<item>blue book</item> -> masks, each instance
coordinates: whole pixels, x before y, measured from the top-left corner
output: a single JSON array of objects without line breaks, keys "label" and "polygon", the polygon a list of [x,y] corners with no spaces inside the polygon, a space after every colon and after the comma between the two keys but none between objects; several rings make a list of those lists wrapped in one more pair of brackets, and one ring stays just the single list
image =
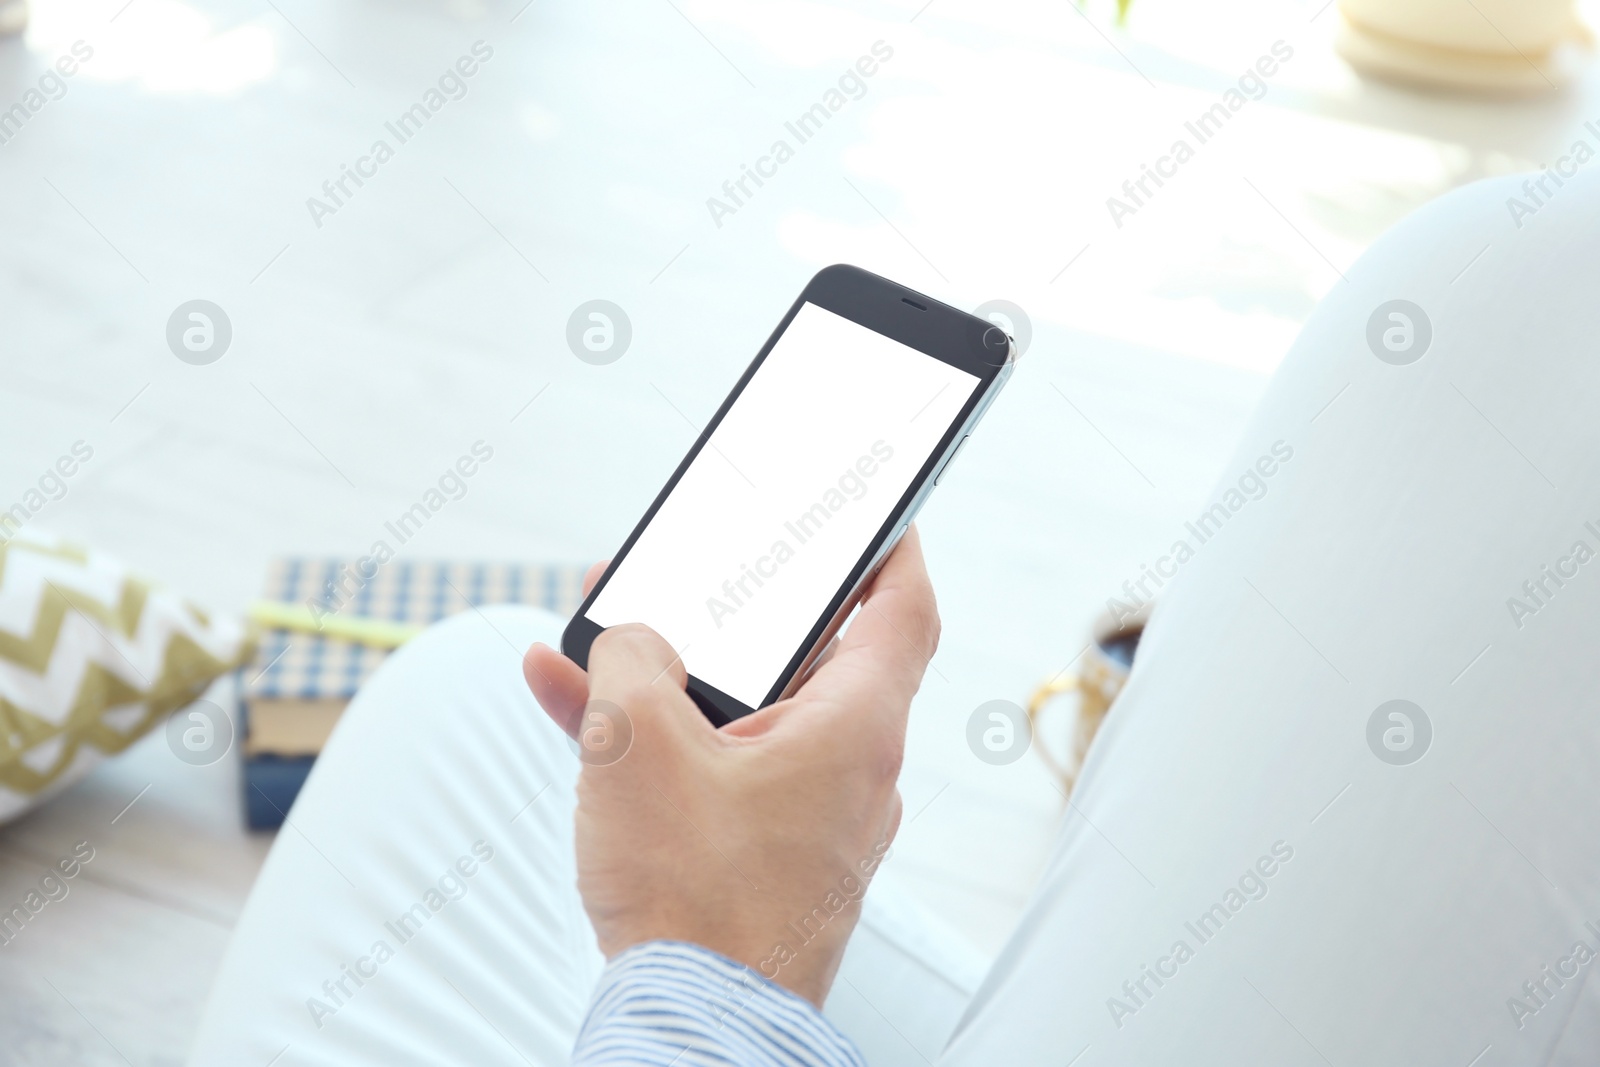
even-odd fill
[{"label": "blue book", "polygon": [[[391,648],[284,628],[262,631],[255,660],[240,671],[240,725],[246,824],[253,829],[275,829],[281,826],[322,747],[348,703]],[[471,607],[502,603],[536,604],[568,617],[580,603],[584,567],[495,563],[423,562],[285,558],[272,564],[266,599],[306,611],[313,620],[373,619],[401,625],[424,626]]]}]

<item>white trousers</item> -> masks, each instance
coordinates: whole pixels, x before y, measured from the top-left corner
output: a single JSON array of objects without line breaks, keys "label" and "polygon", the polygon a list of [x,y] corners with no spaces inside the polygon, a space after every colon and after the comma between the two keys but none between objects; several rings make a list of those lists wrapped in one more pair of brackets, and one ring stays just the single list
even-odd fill
[{"label": "white trousers", "polygon": [[[1427,206],[1378,243],[1321,304],[1285,362],[1206,512],[1151,566],[1169,575],[1132,679],[1095,744],[1050,864],[1020,926],[987,975],[888,881],[874,885],[827,1011],[876,1064],[1413,1065],[1594,1064],[1600,1053],[1600,852],[1592,829],[1600,816],[1600,416],[1600,184],[1586,174],[1546,193],[1518,227],[1506,205],[1521,179],[1479,183]],[[571,826],[576,759],[524,691],[517,661],[533,639],[554,643],[559,621],[532,610],[500,609],[454,617],[395,654],[353,703],[273,849],[235,934],[194,1049],[195,1064],[564,1063],[601,963],[574,887]]]},{"label": "white trousers", "polygon": [[[391,656],[351,704],[278,836],[234,935],[190,1057],[195,1065],[248,1065],[565,1064],[603,963],[575,886],[573,818],[578,761],[567,737],[536,707],[521,678],[521,651],[536,640],[556,646],[564,621],[543,610],[500,606],[459,615],[431,628]],[[981,962],[886,879],[873,886],[827,1011],[877,1063],[922,1063],[935,1057],[982,976]]]}]

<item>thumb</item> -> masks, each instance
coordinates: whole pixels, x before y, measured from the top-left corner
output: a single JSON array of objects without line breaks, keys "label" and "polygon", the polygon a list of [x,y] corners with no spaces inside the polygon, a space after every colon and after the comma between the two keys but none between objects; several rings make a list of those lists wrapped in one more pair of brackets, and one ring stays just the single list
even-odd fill
[{"label": "thumb", "polygon": [[659,634],[643,624],[626,624],[604,630],[592,643],[588,658],[589,702],[584,718],[597,714],[619,716],[638,739],[680,740],[697,733],[714,733],[714,729],[686,692],[687,672],[678,653]]}]

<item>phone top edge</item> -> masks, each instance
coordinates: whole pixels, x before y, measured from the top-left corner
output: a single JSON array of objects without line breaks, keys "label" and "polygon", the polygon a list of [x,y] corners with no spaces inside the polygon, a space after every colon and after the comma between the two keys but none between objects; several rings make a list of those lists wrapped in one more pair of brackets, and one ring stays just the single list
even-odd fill
[{"label": "phone top edge", "polygon": [[864,269],[846,263],[827,266],[812,277],[785,318],[784,327],[803,304],[809,302],[891,338],[936,359],[975,375],[987,386],[997,371],[1015,360],[1014,347],[1009,337],[994,323]]}]

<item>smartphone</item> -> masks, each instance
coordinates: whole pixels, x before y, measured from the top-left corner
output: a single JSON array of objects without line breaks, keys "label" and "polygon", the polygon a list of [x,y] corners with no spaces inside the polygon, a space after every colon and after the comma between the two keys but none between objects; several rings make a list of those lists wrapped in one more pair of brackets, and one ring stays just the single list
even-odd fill
[{"label": "smartphone", "polygon": [[676,649],[688,674],[688,693],[712,722],[720,726],[786,697],[802,683],[1014,369],[1016,348],[997,325],[853,266],[835,264],[811,279],[638,523],[564,631],[561,651],[586,669],[591,642],[607,627],[636,621],[650,626]]}]

